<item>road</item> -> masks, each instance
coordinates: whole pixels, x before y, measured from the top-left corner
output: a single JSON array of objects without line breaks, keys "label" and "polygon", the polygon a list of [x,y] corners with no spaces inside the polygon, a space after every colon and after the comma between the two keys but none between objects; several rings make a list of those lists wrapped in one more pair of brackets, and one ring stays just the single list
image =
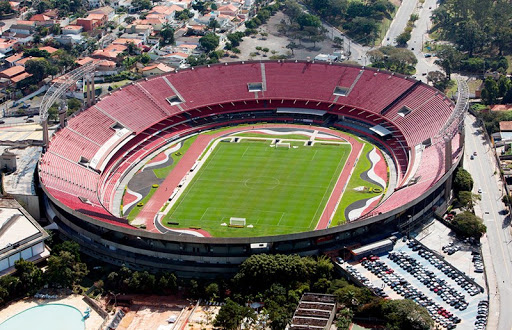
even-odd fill
[{"label": "road", "polygon": [[411,14],[413,13],[417,5],[418,0],[403,0],[385,36],[381,43],[382,46],[386,46],[390,45],[392,46],[396,45],[395,38],[403,32],[406,27]]},{"label": "road", "polygon": [[[474,194],[480,188],[482,189],[481,200],[475,208],[475,213],[483,219],[487,229],[487,238],[493,267],[485,266],[490,286],[494,283],[495,288],[489,287],[491,302],[488,329],[509,329],[512,324],[512,314],[508,309],[512,304],[512,287],[510,283],[510,276],[512,272],[512,259],[510,225],[510,217],[501,212],[506,208],[501,201],[502,195],[502,185],[498,175],[493,174],[499,170],[496,165],[492,151],[488,143],[483,138],[480,127],[476,125],[474,116],[467,116],[466,121],[466,154],[464,160],[464,166],[472,175],[474,182]],[[469,156],[476,151],[477,155],[472,161]],[[491,322],[495,324],[497,319],[497,326],[492,326]],[[496,308],[499,300],[499,310]]]}]

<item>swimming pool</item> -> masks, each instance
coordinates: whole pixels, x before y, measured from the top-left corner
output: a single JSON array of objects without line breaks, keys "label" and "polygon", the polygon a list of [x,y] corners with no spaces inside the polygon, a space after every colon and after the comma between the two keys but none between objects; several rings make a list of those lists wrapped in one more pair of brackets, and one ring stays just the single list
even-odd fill
[{"label": "swimming pool", "polygon": [[47,304],[29,308],[11,317],[0,324],[0,330],[38,329],[39,330],[85,330],[85,323],[81,312],[74,307],[62,304]]}]

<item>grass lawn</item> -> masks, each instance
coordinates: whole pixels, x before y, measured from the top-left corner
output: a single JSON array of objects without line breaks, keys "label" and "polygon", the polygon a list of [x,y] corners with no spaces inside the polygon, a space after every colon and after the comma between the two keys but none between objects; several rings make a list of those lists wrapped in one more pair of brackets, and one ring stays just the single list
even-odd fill
[{"label": "grass lawn", "polygon": [[376,188],[380,187],[362,179],[360,175],[371,167],[371,164],[366,155],[374,146],[370,144],[365,144],[357,165],[351,177],[334,216],[331,223],[331,227],[342,224],[346,222],[345,215],[345,209],[351,204],[359,200],[367,199],[376,196],[376,193],[371,193],[359,191],[355,191],[354,188],[362,186]]},{"label": "grass lawn", "polygon": [[[170,155],[170,156],[173,160],[172,164],[166,167],[155,169],[152,171],[154,172],[156,177],[162,179],[166,177],[176,165],[183,156],[188,149],[197,138],[197,135],[194,136],[183,141],[183,144],[181,148],[177,151],[171,154]],[[177,152],[181,153],[179,154],[181,155],[176,155]]]},{"label": "grass lawn", "polygon": [[[268,141],[258,142],[247,141],[242,143],[219,143],[202,167],[163,221],[164,226],[169,222],[179,222],[178,228],[199,227],[209,232],[214,236],[236,237],[274,235],[306,231],[314,229],[350,152],[350,146],[346,144],[330,146],[320,145],[305,148],[301,142],[299,148],[270,148]],[[220,224],[229,222],[230,217],[246,218],[247,223],[255,228],[231,228]]]}]

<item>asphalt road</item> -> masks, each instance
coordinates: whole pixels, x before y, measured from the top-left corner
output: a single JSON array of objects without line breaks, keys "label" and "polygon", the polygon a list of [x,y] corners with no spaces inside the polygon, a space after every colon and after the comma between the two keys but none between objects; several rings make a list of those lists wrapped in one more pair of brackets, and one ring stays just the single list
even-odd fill
[{"label": "asphalt road", "polygon": [[[499,298],[499,312],[492,313],[493,309],[491,306],[490,323],[492,318],[498,318],[498,329],[510,329],[512,324],[512,313],[508,310],[512,303],[512,286],[510,282],[512,271],[512,259],[510,225],[510,218],[502,212],[505,208],[501,201],[502,195],[502,186],[498,176],[493,173],[499,170],[496,166],[490,146],[483,138],[480,127],[476,125],[474,117],[468,116],[466,120],[466,154],[464,160],[464,166],[471,174],[474,181],[474,194],[481,188],[481,200],[475,208],[476,214],[482,218],[487,228],[487,236],[493,263],[496,281],[496,288],[490,288],[491,302]],[[477,155],[470,161],[470,155],[476,151]],[[495,292],[497,288],[498,295],[494,296]],[[487,273],[488,277],[494,275]]]},{"label": "asphalt road", "polygon": [[383,46],[389,46],[387,45],[395,46],[396,44],[395,40],[397,36],[401,34],[404,30],[411,15],[416,7],[418,0],[403,0],[393,20],[390,25],[385,37],[380,44]]}]

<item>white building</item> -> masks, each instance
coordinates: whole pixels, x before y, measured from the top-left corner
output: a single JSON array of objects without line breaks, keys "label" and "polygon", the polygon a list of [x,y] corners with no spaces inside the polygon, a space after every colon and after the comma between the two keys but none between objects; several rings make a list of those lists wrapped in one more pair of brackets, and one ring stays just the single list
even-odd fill
[{"label": "white building", "polygon": [[44,242],[49,236],[47,232],[22,208],[20,204],[13,199],[0,199],[0,276],[11,273],[15,270],[14,266],[16,261],[22,259],[36,263],[43,260],[48,257],[50,253]]}]

